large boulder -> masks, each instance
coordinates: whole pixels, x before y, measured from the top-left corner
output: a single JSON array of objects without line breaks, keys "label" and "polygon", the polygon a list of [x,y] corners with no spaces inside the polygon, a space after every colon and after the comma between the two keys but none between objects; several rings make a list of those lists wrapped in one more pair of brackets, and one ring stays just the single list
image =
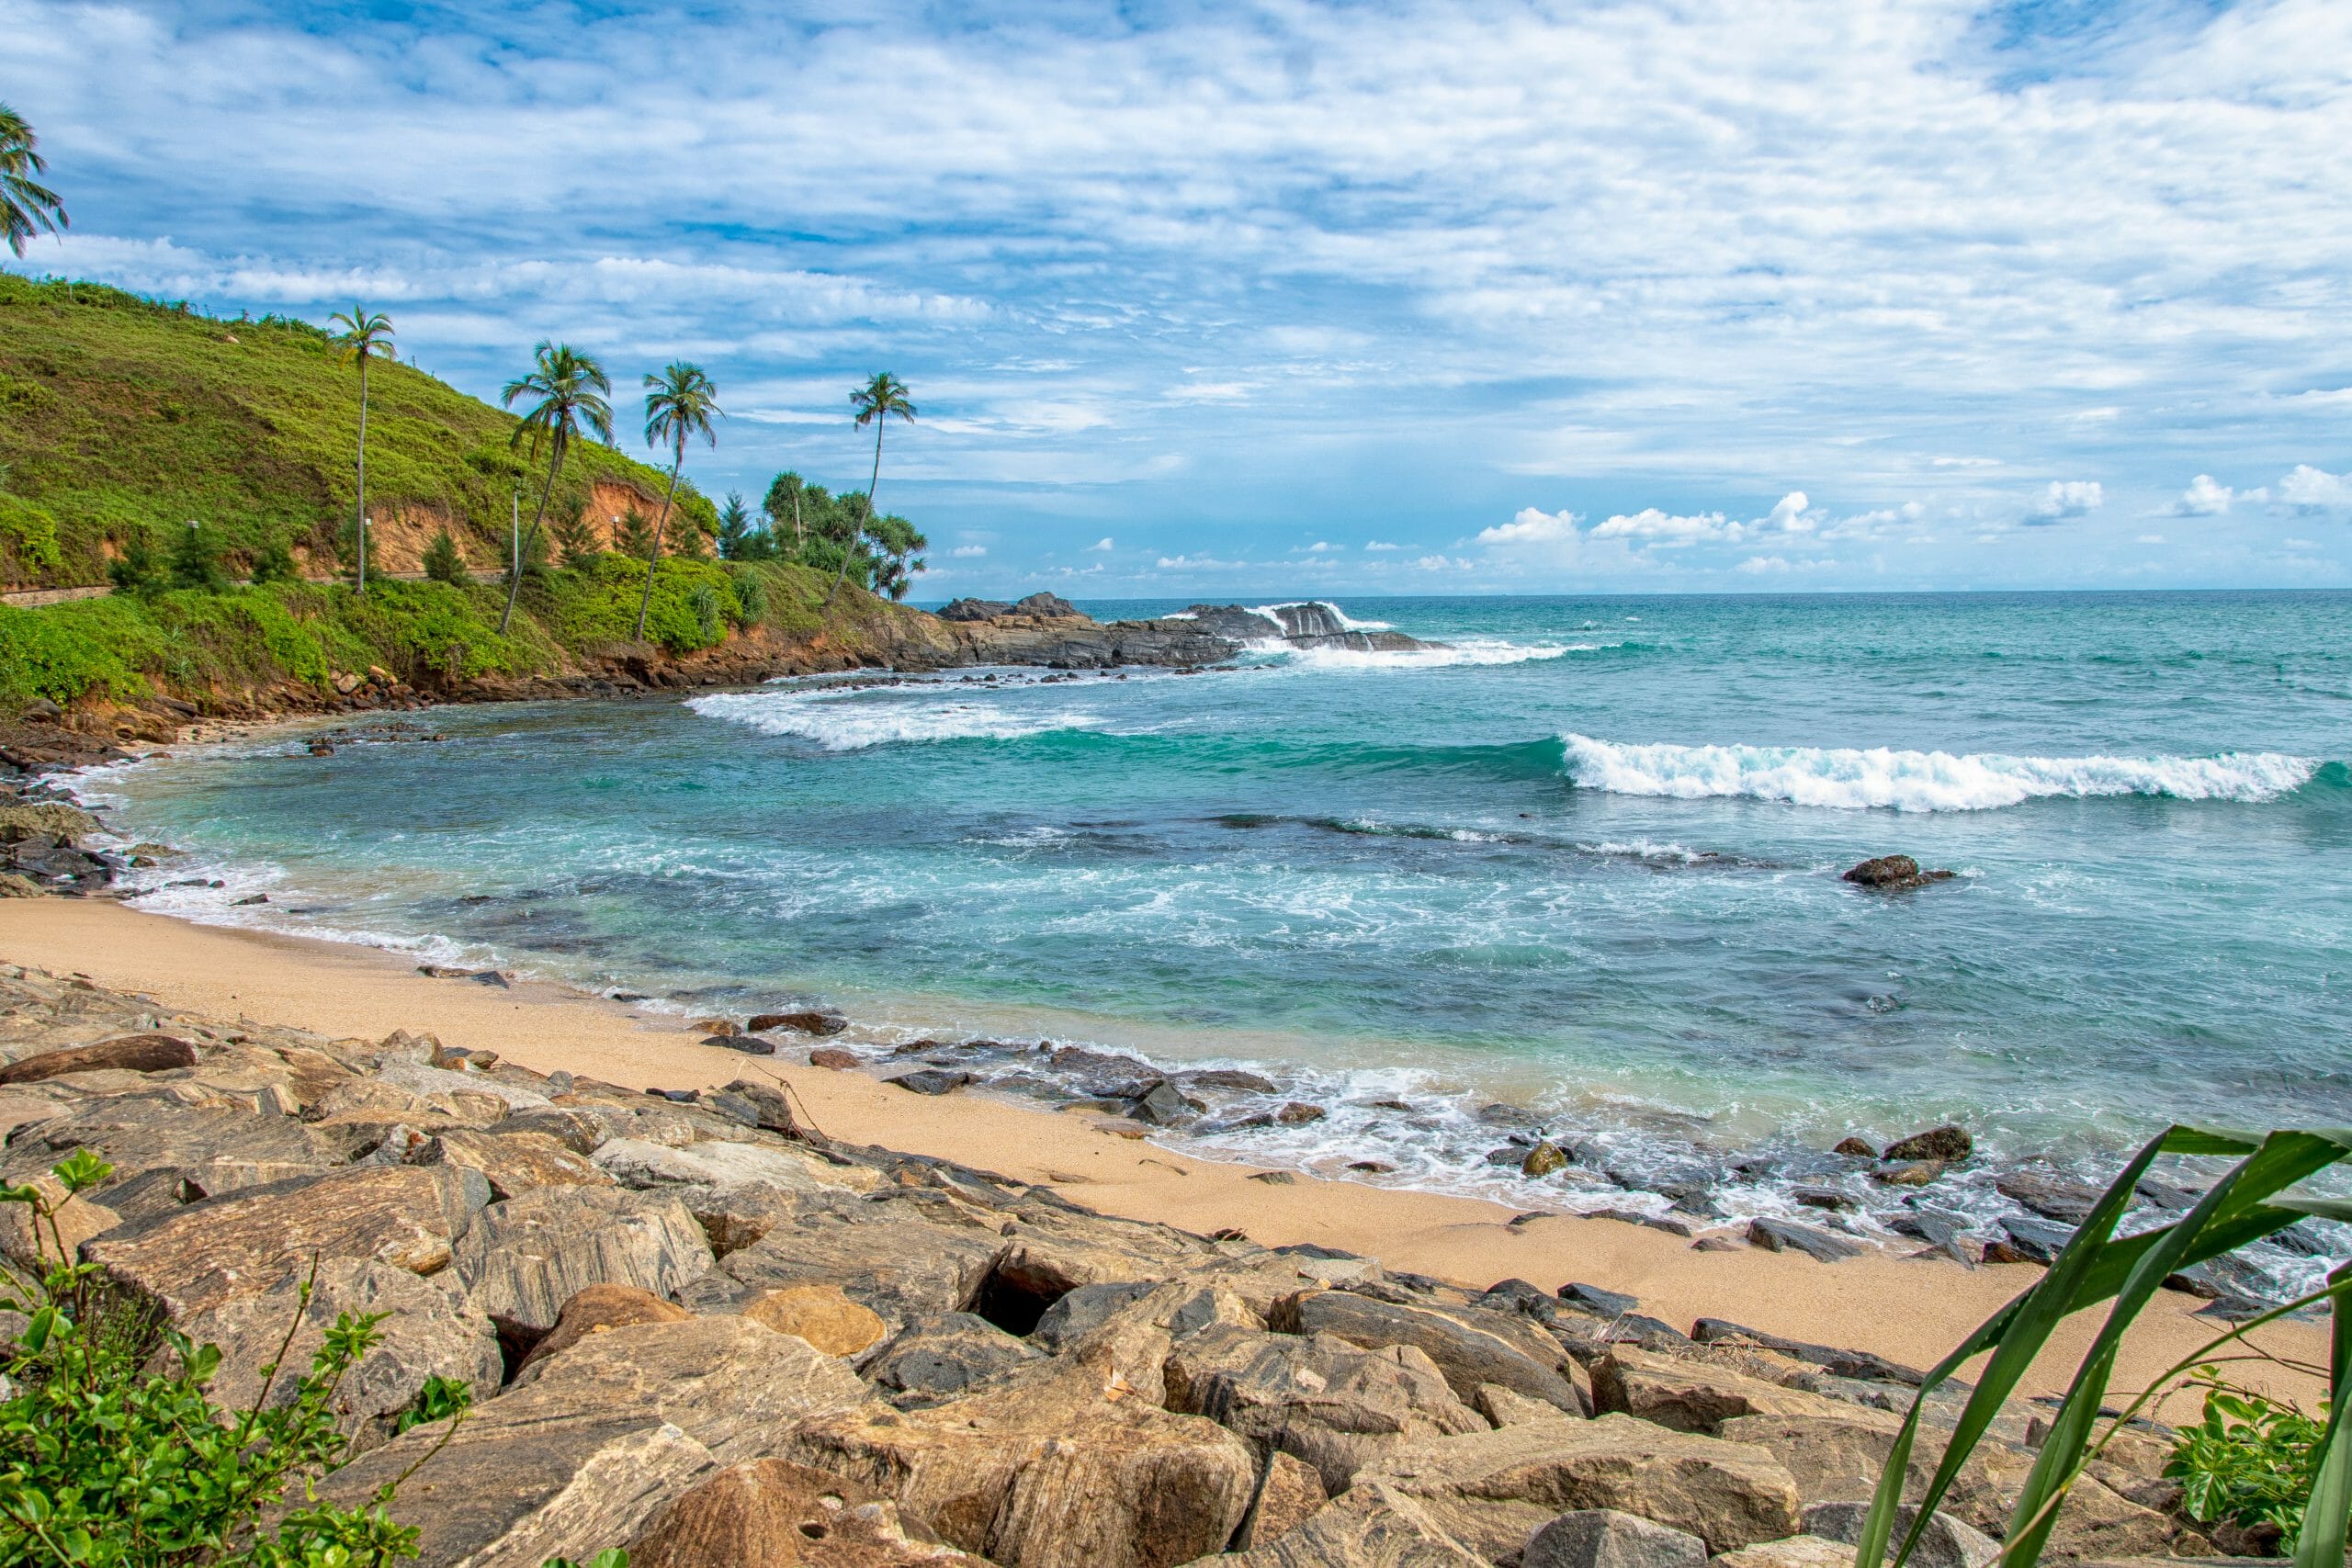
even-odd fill
[{"label": "large boulder", "polygon": [[196,1066],[199,1053],[192,1043],[168,1034],[150,1032],[121,1036],[94,1043],[47,1051],[19,1058],[0,1068],[0,1086],[28,1084],[72,1074],[112,1070],[146,1074]]},{"label": "large boulder", "polygon": [[1329,1501],[1329,1495],[1317,1470],[1289,1454],[1276,1450],[1268,1454],[1250,1509],[1233,1541],[1237,1550],[1245,1550],[1276,1541],[1306,1521]]},{"label": "large boulder", "polygon": [[794,1335],[828,1355],[854,1356],[872,1348],[886,1337],[886,1329],[877,1314],[852,1301],[835,1286],[797,1286],[765,1292],[742,1304],[742,1314],[778,1332]]},{"label": "large boulder", "polygon": [[843,1363],[739,1316],[614,1327],[526,1371],[507,1393],[477,1407],[450,1436],[440,1423],[419,1427],[326,1477],[318,1486],[322,1498],[347,1506],[359,1506],[447,1437],[447,1444],[401,1486],[401,1517],[422,1529],[420,1568],[533,1568],[555,1555],[583,1561],[635,1538],[665,1504],[718,1468],[764,1457],[796,1424],[854,1407],[867,1397],[865,1387]]},{"label": "large boulder", "polygon": [[1192,1335],[1175,1344],[1164,1365],[1168,1408],[1215,1420],[1272,1451],[1287,1453],[1314,1467],[1330,1495],[1344,1492],[1363,1466],[1410,1440],[1485,1430],[1487,1422],[1457,1400],[1429,1357],[1408,1345],[1366,1350],[1331,1335],[1294,1336],[1220,1325]]},{"label": "large boulder", "polygon": [[371,1259],[416,1274],[433,1274],[451,1263],[453,1239],[467,1229],[469,1204],[461,1175],[443,1168],[363,1167],[254,1188],[126,1224],[84,1245],[84,1258],[179,1323],[240,1295],[272,1290],[315,1258]]},{"label": "large boulder", "polygon": [[1797,1527],[1798,1493],[1792,1477],[1763,1449],[1662,1428],[1624,1416],[1606,1416],[1587,1421],[1565,1417],[1406,1445],[1358,1476],[1359,1490],[1369,1481],[1418,1498],[1425,1513],[1489,1562],[1521,1549],[1535,1529],[1565,1511],[1605,1508],[1635,1515],[1700,1537],[1716,1552],[1791,1535]]},{"label": "large boulder", "polygon": [[928,1529],[901,1516],[896,1504],[867,1487],[806,1467],[769,1458],[719,1471],[663,1507],[626,1550],[632,1568],[953,1568],[956,1564],[988,1565],[940,1542]]},{"label": "large boulder", "polygon": [[967,1308],[1002,1246],[1001,1217],[978,1212],[940,1193],[918,1189],[887,1189],[871,1198],[823,1192],[781,1207],[756,1242],[729,1251],[718,1268],[681,1299],[700,1309],[738,1304],[763,1291],[798,1285],[831,1285],[877,1314],[892,1332],[912,1318]]},{"label": "large boulder", "polygon": [[421,1165],[445,1164],[481,1171],[494,1200],[506,1200],[541,1187],[587,1186],[601,1187],[615,1185],[615,1178],[545,1132],[497,1132],[456,1127],[435,1134],[404,1156],[407,1163]]},{"label": "large boulder", "polygon": [[456,1263],[473,1307],[526,1342],[555,1326],[563,1303],[589,1285],[629,1285],[665,1298],[711,1268],[709,1245],[690,1213],[673,1196],[579,1187],[538,1189],[484,1208],[456,1249]]},{"label": "large boulder", "polygon": [[780,1456],[887,1491],[908,1514],[924,1520],[950,1543],[1011,1568],[1160,1568],[1219,1551],[1229,1540],[1251,1500],[1258,1467],[1243,1441],[1208,1421],[1164,1411],[1092,1364],[1081,1362],[933,1408],[907,1414],[876,1405],[803,1422],[786,1438]]},{"label": "large boulder", "polygon": [[343,1162],[344,1151],[332,1140],[295,1119],[222,1102],[188,1103],[176,1094],[152,1090],[107,1097],[20,1128],[11,1136],[0,1162],[0,1174],[17,1182],[46,1172],[79,1147],[101,1153],[115,1170],[106,1184],[88,1194],[128,1219],[148,1218],[198,1200],[329,1171]]},{"label": "large boulder", "polygon": [[554,1327],[527,1352],[517,1372],[560,1353],[589,1336],[637,1325],[682,1322],[693,1315],[674,1303],[633,1286],[607,1283],[586,1286],[563,1303]]},{"label": "large boulder", "polygon": [[920,1408],[944,1403],[1003,1373],[1041,1359],[1043,1352],[982,1318],[967,1313],[950,1313],[910,1321],[861,1365],[862,1375],[900,1408]]},{"label": "large boulder", "polygon": [[[1907,1560],[1920,1568],[1985,1568],[2001,1554],[1999,1541],[1940,1510],[1929,1516]],[[1859,1542],[1871,1506],[1858,1501],[1815,1504],[1802,1511],[1803,1533],[1852,1546]],[[1918,1522],[1918,1508],[1905,1505],[1894,1510],[1893,1545],[1899,1546]]]},{"label": "large boulder", "polygon": [[1706,1543],[1695,1536],[1628,1514],[1604,1508],[1566,1513],[1538,1529],[1529,1540],[1521,1557],[1521,1568],[1704,1568],[1708,1559]]},{"label": "large boulder", "polygon": [[1376,1480],[1366,1479],[1277,1539],[1239,1552],[1205,1561],[1196,1568],[1492,1568],[1497,1557],[1456,1536],[1422,1498]]},{"label": "large boulder", "polygon": [[750,1185],[808,1192],[831,1184],[823,1179],[831,1169],[816,1157],[776,1146],[747,1143],[707,1141],[675,1148],[635,1139],[616,1139],[601,1145],[592,1157],[595,1166],[624,1186],[638,1189],[692,1184],[724,1192]]},{"label": "large boulder", "polygon": [[222,1356],[209,1390],[215,1404],[226,1409],[251,1409],[259,1400],[269,1365],[281,1366],[266,1402],[273,1406],[288,1405],[298,1395],[300,1369],[307,1368],[339,1314],[381,1314],[379,1343],[343,1377],[330,1411],[336,1427],[360,1452],[389,1438],[398,1417],[414,1408],[428,1379],[437,1377],[469,1383],[479,1399],[495,1393],[503,1372],[499,1343],[489,1321],[466,1310],[463,1292],[446,1273],[427,1279],[375,1258],[345,1258],[321,1262],[308,1305],[301,1301],[302,1277],[290,1275],[270,1291],[234,1296],[193,1315],[180,1325],[195,1343],[217,1345]]},{"label": "large boulder", "polygon": [[1583,1399],[1561,1368],[1566,1353],[1538,1324],[1522,1314],[1468,1306],[1392,1303],[1343,1290],[1298,1292],[1275,1303],[1268,1325],[1278,1331],[1303,1335],[1328,1334],[1366,1348],[1408,1345],[1423,1352],[1443,1376],[1458,1400],[1474,1400],[1481,1384],[1494,1384],[1542,1401],[1571,1416],[1587,1414]]},{"label": "large boulder", "polygon": [[1627,1414],[1681,1431],[1716,1435],[1724,1420],[1757,1415],[1843,1417],[1854,1407],[1848,1404],[1703,1362],[1650,1353],[1619,1345],[1589,1367],[1595,1412]]}]

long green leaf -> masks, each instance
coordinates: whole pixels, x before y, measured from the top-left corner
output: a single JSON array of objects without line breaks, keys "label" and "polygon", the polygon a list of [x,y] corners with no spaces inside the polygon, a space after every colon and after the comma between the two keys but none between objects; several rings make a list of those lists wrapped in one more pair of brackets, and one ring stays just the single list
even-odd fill
[{"label": "long green leaf", "polygon": [[[2334,1303],[2330,1386],[2331,1405],[2328,1425],[2314,1460],[2312,1491],[2304,1512],[2295,1561],[2297,1568],[2342,1568],[2348,1528],[2352,1526],[2352,1437],[2346,1436],[2347,1395],[2352,1395],[2352,1306],[2340,1295]],[[2334,1269],[2329,1276],[2332,1286],[2352,1280],[2352,1263]]]}]

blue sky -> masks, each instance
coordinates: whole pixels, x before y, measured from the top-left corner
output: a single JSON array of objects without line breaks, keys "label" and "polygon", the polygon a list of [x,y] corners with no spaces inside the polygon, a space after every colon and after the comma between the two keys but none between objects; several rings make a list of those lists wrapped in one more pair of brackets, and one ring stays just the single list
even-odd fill
[{"label": "blue sky", "polygon": [[928,530],[934,570],[917,597],[1046,588],[1083,595],[2352,584],[2352,6],[2332,0],[2269,4],[1730,0],[1541,6],[1483,3],[748,6],[0,3],[0,94],[37,125],[74,225],[24,263],[205,304],[322,318],[356,298],[394,316],[404,353],[459,388],[491,396],[547,335],[598,352],[625,382],[676,355],[706,365],[731,417],[689,473],[708,491],[758,492],[786,466],[842,489],[865,483],[868,451],[847,417],[848,386],[884,367],[910,384],[922,418],[890,432],[881,500]]}]

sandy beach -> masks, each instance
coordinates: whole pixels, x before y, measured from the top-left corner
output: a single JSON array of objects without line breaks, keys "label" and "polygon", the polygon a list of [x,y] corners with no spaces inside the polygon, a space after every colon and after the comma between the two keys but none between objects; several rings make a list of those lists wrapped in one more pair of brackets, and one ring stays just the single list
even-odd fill
[{"label": "sandy beach", "polygon": [[[1827,1266],[1792,1253],[1696,1251],[1685,1239],[1622,1223],[1551,1215],[1513,1224],[1514,1211],[1487,1201],[1298,1176],[1285,1185],[1253,1179],[1257,1168],[1211,1162],[1098,1129],[1093,1119],[963,1094],[935,1099],[910,1094],[863,1074],[809,1067],[803,1057],[752,1058],[704,1044],[673,1015],[649,1012],[553,985],[522,982],[506,990],[424,976],[397,953],[319,941],[199,926],[107,902],[49,898],[0,903],[0,958],[147,994],[168,1010],[300,1027],[334,1037],[379,1038],[400,1029],[430,1032],[448,1045],[491,1049],[537,1071],[569,1070],[628,1087],[710,1088],[764,1071],[786,1080],[828,1135],[951,1159],[1055,1187],[1093,1209],[1206,1233],[1232,1226],[1266,1246],[1312,1242],[1379,1258],[1385,1265],[1480,1287],[1513,1276],[1550,1290],[1573,1280],[1637,1295],[1645,1312],[1683,1327],[1700,1316],[1724,1317],[1767,1332],[1866,1349],[1923,1368],[2039,1274],[2031,1265],[1979,1266],[1878,1253]],[[2134,1390],[2222,1330],[2189,1297],[2164,1292],[2128,1341],[2116,1386]],[[2096,1324],[2086,1317],[2068,1325],[2030,1377],[2033,1391],[2062,1388]],[[2302,1359],[2322,1359],[2325,1335],[2319,1325],[2295,1322],[2263,1330],[2261,1343]],[[2298,1378],[2251,1368],[2247,1382],[2302,1395]]]}]

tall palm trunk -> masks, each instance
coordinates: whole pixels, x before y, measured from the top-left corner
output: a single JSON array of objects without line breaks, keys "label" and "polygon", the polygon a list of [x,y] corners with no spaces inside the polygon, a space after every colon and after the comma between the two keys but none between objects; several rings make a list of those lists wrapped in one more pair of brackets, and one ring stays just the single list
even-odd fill
[{"label": "tall palm trunk", "polygon": [[[878,515],[875,504],[876,492],[878,488],[878,470],[886,417],[876,415],[876,442],[872,473],[865,500],[865,519],[868,525]],[[842,559],[834,582],[830,590],[823,607],[829,609],[845,577],[847,567],[863,525],[853,527],[851,538],[846,544]]]},{"label": "tall palm trunk", "polygon": [[359,360],[360,401],[356,468],[357,513],[356,529],[357,568],[356,591],[364,595],[366,590],[367,536],[368,517],[366,504],[365,472],[368,408],[368,388],[367,355],[363,354]]},{"label": "tall palm trunk", "polygon": [[654,532],[652,547],[648,562],[648,570],[634,636],[636,641],[643,641],[656,564],[659,558],[662,536],[682,466],[684,434],[682,429],[676,439],[673,468]]},{"label": "tall palm trunk", "polygon": [[[564,443],[560,435],[553,439],[550,467],[536,510],[533,526],[526,537],[533,546],[548,507],[553,484],[564,456]],[[506,635],[519,592],[522,561],[526,552],[526,548],[518,547],[510,579],[509,591],[498,629],[500,637]]]}]

